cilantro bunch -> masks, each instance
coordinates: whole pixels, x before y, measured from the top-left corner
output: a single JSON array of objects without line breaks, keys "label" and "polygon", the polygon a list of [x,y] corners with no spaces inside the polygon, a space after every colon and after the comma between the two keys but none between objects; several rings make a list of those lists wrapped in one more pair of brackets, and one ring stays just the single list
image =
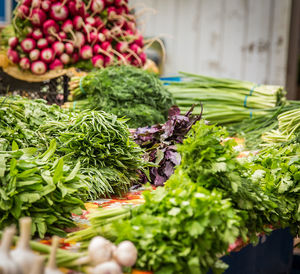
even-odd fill
[{"label": "cilantro bunch", "polygon": [[271,191],[266,191],[259,181],[252,180],[248,173],[248,166],[237,158],[237,152],[233,149],[236,144],[234,140],[225,140],[228,134],[224,128],[204,124],[203,122],[199,122],[193,127],[188,136],[178,148],[182,158],[181,164],[178,168],[177,172],[182,172],[187,174],[192,181],[202,186],[211,191],[216,189],[223,193],[223,196],[231,199],[235,209],[239,210],[239,214],[243,220],[243,224],[240,229],[241,234],[244,238],[249,237],[253,240],[257,239],[256,232],[270,232],[269,226],[278,227],[288,225],[289,217],[287,216],[285,207],[286,203],[279,195]]},{"label": "cilantro bunch", "polygon": [[136,245],[139,253],[137,268],[151,270],[158,274],[179,273],[206,273],[211,268],[215,271],[226,268],[225,264],[218,260],[221,255],[225,253],[230,243],[234,242],[239,233],[240,218],[236,213],[228,199],[223,199],[221,193],[215,190],[211,192],[198,185],[193,183],[187,176],[178,172],[176,176],[172,176],[164,188],[159,188],[155,191],[144,193],[145,203],[137,208],[133,209],[130,219],[113,223],[113,228],[117,237],[117,242],[125,239],[130,240]]}]

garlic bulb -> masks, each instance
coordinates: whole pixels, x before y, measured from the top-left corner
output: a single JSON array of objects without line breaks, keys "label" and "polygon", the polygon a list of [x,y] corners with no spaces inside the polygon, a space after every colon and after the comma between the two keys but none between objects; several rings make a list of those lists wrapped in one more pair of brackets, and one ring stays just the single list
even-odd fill
[{"label": "garlic bulb", "polygon": [[59,237],[55,236],[53,236],[52,239],[52,246],[50,255],[47,267],[45,269],[45,274],[63,274],[63,272],[62,272],[57,268],[56,263],[56,256],[57,250],[59,243]]},{"label": "garlic bulb", "polygon": [[30,249],[30,245],[29,245],[31,237],[31,227],[32,223],[31,218],[27,217],[22,217],[19,222],[20,228],[20,236],[16,249],[11,252],[11,256],[13,260],[17,263],[23,274],[31,274],[32,268],[37,258],[37,255]]},{"label": "garlic bulb", "polygon": [[21,272],[18,266],[13,260],[10,255],[10,248],[12,243],[13,237],[15,234],[16,230],[14,226],[12,226],[5,229],[2,235],[1,243],[0,248],[0,273],[3,274],[20,274]]},{"label": "garlic bulb", "polygon": [[111,260],[112,256],[112,246],[110,242],[104,238],[99,236],[97,236],[92,239],[89,245],[88,250],[88,255],[90,259],[90,261],[93,265],[97,265],[107,261]]},{"label": "garlic bulb", "polygon": [[92,274],[121,274],[123,273],[121,267],[114,261],[108,261],[110,262],[105,262],[97,266],[92,270]]},{"label": "garlic bulb", "polygon": [[118,263],[122,266],[130,267],[134,265],[136,263],[137,257],[137,250],[133,243],[129,241],[122,241],[118,246],[115,252],[114,253],[114,257]]}]

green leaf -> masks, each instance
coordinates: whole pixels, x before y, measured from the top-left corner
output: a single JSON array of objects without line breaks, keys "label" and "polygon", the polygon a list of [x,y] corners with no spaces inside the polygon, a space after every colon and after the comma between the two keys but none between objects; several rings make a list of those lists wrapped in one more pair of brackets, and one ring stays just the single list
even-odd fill
[{"label": "green leaf", "polygon": [[15,151],[19,149],[19,148],[18,144],[14,141],[12,143],[12,151]]},{"label": "green leaf", "polygon": [[0,178],[4,176],[5,175],[6,167],[6,158],[4,156],[0,155]]},{"label": "green leaf", "polygon": [[50,143],[50,145],[48,149],[45,153],[40,156],[41,157],[41,161],[46,162],[52,157],[56,150],[56,143],[55,139],[52,139]]},{"label": "green leaf", "polygon": [[53,178],[53,182],[54,184],[58,183],[63,176],[63,168],[64,162],[62,157],[58,162],[57,167],[56,165]]},{"label": "green leaf", "polygon": [[73,180],[77,174],[80,168],[80,161],[78,161],[76,165],[70,174],[65,178],[65,182],[67,182]]},{"label": "green leaf", "polygon": [[29,193],[23,192],[25,193],[21,193],[20,192],[19,197],[22,202],[27,202],[32,204],[33,203],[37,201],[41,198],[40,194],[36,193]]},{"label": "green leaf", "polygon": [[205,227],[200,224],[199,222],[195,221],[189,226],[189,234],[193,237],[200,235],[204,232]]}]

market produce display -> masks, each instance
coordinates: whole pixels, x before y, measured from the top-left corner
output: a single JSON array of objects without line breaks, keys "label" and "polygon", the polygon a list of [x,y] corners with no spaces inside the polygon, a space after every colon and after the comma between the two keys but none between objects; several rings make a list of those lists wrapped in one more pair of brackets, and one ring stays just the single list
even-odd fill
[{"label": "market produce display", "polygon": [[92,72],[83,77],[75,77],[70,80],[70,99],[75,100],[87,97],[83,100],[75,101],[71,107],[78,109],[89,109],[102,110],[116,115],[119,117],[124,117],[129,118],[128,125],[133,128],[144,126],[150,126],[157,123],[161,123],[165,122],[168,115],[169,108],[175,103],[172,96],[163,85],[156,75],[134,67],[126,66],[112,67],[103,69]]},{"label": "market produce display", "polygon": [[[181,82],[170,82],[167,89],[171,92],[182,111],[188,111],[191,105],[199,102],[203,104],[204,108],[204,118],[213,123],[224,124],[236,122],[249,118],[262,117],[268,114],[267,109],[276,107],[285,103],[285,92],[281,86],[261,85],[249,82],[229,79],[222,79],[186,73],[181,73],[183,77]],[[200,109],[195,108],[195,113],[200,113]]]},{"label": "market produce display", "polygon": [[90,69],[94,67],[104,67],[117,64],[130,65],[141,67],[146,63],[146,55],[144,51],[144,41],[143,37],[136,28],[136,20],[129,7],[127,0],[116,1],[106,0],[67,0],[63,1],[35,0],[22,0],[18,4],[14,12],[13,24],[14,28],[15,36],[9,38],[8,42],[9,46],[7,53],[10,60],[14,63],[19,65],[22,70],[30,70],[35,74],[40,75],[45,73],[49,70],[61,69],[71,64],[81,68]]},{"label": "market produce display", "polygon": [[237,159],[237,153],[234,149],[235,144],[234,140],[224,140],[229,135],[224,128],[208,125],[200,121],[193,126],[187,137],[178,148],[182,159],[174,174],[166,183],[165,187],[144,194],[145,204],[131,209],[126,208],[112,209],[108,211],[98,210],[90,215],[91,227],[71,234],[69,240],[88,242],[90,238],[100,234],[115,241],[132,240],[136,245],[140,255],[136,265],[143,269],[153,270],[157,273],[177,273],[185,269],[187,273],[206,273],[210,268],[217,269],[226,266],[218,263],[218,258],[225,254],[230,243],[239,236],[245,242],[257,242],[259,233],[269,233],[274,229],[279,228],[290,227],[294,234],[299,233],[299,197],[300,193],[299,182],[299,142],[288,143],[268,148],[257,155],[243,160]]}]

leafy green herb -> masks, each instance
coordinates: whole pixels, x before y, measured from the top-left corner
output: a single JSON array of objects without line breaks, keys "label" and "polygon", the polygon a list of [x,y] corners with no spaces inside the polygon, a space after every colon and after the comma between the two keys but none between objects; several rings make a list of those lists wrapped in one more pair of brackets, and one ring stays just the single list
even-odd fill
[{"label": "leafy green herb", "polygon": [[173,97],[167,90],[155,75],[143,70],[130,66],[120,66],[116,67],[110,67],[93,72],[82,78],[73,78],[70,83],[72,99],[84,98],[86,95],[88,100],[81,104],[76,102],[77,106],[81,105],[82,108],[101,110],[117,115],[119,117],[126,117],[130,119],[128,122],[129,126],[136,128],[142,126],[149,126],[157,123],[161,123],[165,122],[168,115],[168,110],[174,103]]},{"label": "leafy green herb", "polygon": [[57,143],[53,140],[50,145],[49,149],[42,155],[36,155],[36,148],[30,148],[19,149],[15,142],[12,146],[13,151],[0,151],[0,228],[2,229],[9,224],[17,222],[20,217],[27,216],[32,217],[33,223],[33,234],[37,233],[42,238],[47,233],[55,234],[63,236],[65,234],[62,228],[75,226],[71,218],[71,213],[80,214],[84,206],[82,200],[86,199],[88,188],[78,176],[77,173],[79,162],[73,171],[70,166],[65,164],[63,158],[57,159],[53,156]]}]

